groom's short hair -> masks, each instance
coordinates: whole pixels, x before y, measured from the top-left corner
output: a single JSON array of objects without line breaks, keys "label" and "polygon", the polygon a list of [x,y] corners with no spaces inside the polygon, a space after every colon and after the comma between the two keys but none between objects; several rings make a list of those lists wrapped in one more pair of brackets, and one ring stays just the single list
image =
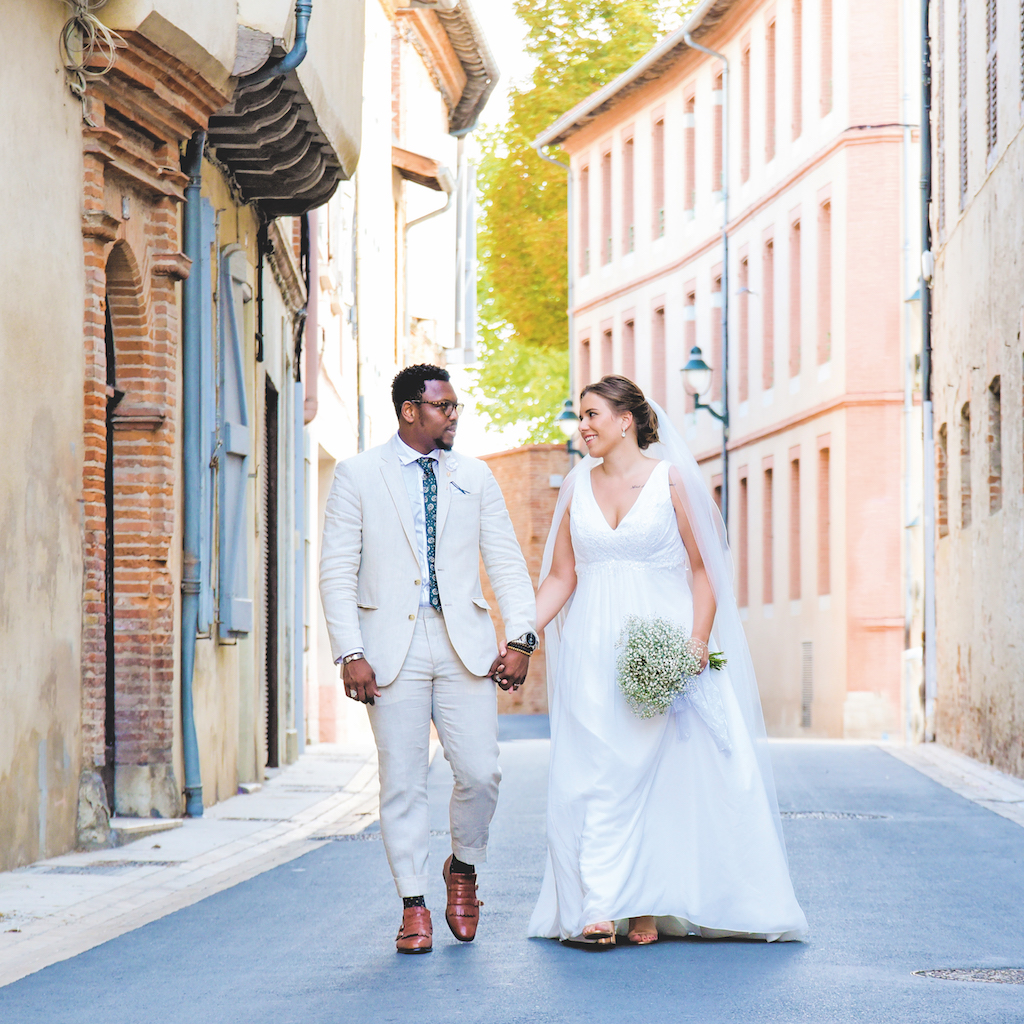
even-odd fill
[{"label": "groom's short hair", "polygon": [[417,402],[423,398],[426,382],[431,380],[450,381],[450,375],[446,369],[430,364],[416,364],[405,368],[396,375],[392,383],[392,398],[396,414],[400,419],[402,406],[407,401]]}]

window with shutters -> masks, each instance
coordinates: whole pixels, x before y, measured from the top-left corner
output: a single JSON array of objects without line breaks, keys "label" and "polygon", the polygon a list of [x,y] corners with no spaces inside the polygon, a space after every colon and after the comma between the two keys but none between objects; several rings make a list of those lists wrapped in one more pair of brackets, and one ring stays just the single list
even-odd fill
[{"label": "window with shutters", "polygon": [[601,216],[601,229],[602,263],[607,264],[611,262],[613,254],[612,245],[612,157],[611,152],[607,151],[602,155],[601,166],[601,187],[602,193]]},{"label": "window with shutters", "polygon": [[632,253],[635,248],[634,195],[634,138],[630,136],[624,140],[623,149],[622,194],[623,213],[622,234],[622,253]]},{"label": "window with shutters", "polygon": [[252,295],[247,280],[247,266],[244,252],[237,246],[227,246],[221,255],[218,278],[219,377],[218,437],[217,441],[219,486],[218,505],[219,519],[218,526],[219,540],[218,605],[221,636],[233,637],[251,632],[253,624],[253,603],[249,592],[247,546],[247,501],[250,446],[250,423],[245,384],[245,360],[243,304]]},{"label": "window with shutters", "polygon": [[986,125],[987,153],[991,154],[995,149],[998,139],[998,80],[997,39],[998,5],[997,0],[986,0]]},{"label": "window with shutters", "polygon": [[968,87],[967,20],[967,0],[959,0],[958,25],[958,110],[959,132],[959,188],[960,210],[966,207],[968,184],[968,111],[967,107]]},{"label": "window with shutters", "polygon": [[652,238],[662,237],[665,232],[665,199],[664,176],[664,150],[665,128],[664,118],[660,118],[654,122],[652,133]]}]

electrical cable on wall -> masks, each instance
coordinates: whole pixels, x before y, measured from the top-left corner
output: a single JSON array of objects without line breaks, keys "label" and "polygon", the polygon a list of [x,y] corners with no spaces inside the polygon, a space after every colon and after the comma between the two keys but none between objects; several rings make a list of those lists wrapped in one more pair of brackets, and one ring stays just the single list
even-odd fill
[{"label": "electrical cable on wall", "polygon": [[61,0],[71,10],[71,16],[62,28],[59,40],[59,48],[69,89],[83,103],[83,120],[95,127],[85,108],[85,93],[88,83],[109,73],[116,63],[118,45],[126,45],[123,38],[100,21],[95,13],[107,4],[108,0]]}]

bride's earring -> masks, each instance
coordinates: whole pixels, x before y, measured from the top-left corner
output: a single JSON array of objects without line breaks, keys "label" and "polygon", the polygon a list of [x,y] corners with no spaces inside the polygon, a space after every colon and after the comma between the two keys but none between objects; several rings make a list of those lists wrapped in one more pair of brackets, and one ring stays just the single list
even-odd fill
[{"label": "bride's earring", "polygon": [[626,437],[626,430],[624,427],[621,432],[621,437],[624,438]]}]

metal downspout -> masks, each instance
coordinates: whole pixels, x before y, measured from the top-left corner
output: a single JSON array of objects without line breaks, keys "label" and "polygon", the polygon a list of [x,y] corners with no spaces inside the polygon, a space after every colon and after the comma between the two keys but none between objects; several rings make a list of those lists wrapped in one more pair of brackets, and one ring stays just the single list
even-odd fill
[{"label": "metal downspout", "polygon": [[[203,816],[202,782],[194,713],[193,684],[201,573],[200,544],[200,494],[202,467],[200,428],[201,408],[202,276],[198,272],[189,274],[182,283],[182,448],[184,509],[181,622],[181,706],[184,772],[185,812],[190,818]],[[188,143],[183,170],[190,179],[184,190],[183,231],[183,249],[193,268],[199,269],[201,252],[201,175],[206,133],[197,130]]]},{"label": "metal downspout", "polygon": [[721,513],[727,532],[729,521],[729,486],[728,447],[730,434],[729,427],[729,323],[728,317],[729,303],[729,265],[728,242],[729,207],[729,129],[728,106],[729,84],[729,61],[725,55],[694,41],[689,30],[684,28],[683,37],[689,47],[721,60],[723,66],[722,81],[722,199],[723,206],[722,247],[722,423],[723,432],[721,452],[722,472]]},{"label": "metal downspout", "polygon": [[544,153],[545,146],[535,142],[533,146],[540,158],[567,171],[567,262],[568,266],[567,281],[568,368],[569,386],[569,397],[576,393],[574,386],[575,354],[574,347],[574,295],[575,249],[573,176],[571,166]]},{"label": "metal downspout", "polygon": [[934,428],[931,377],[931,288],[933,261],[931,246],[930,206],[931,202],[931,62],[928,0],[921,0],[922,104],[920,145],[921,151],[921,229],[922,265],[921,282],[922,344],[921,357],[923,421],[923,491],[924,599],[925,741],[935,740],[935,706],[937,691],[935,547],[936,541],[935,504]]},{"label": "metal downspout", "polygon": [[308,425],[315,417],[318,410],[318,375],[319,371],[318,316],[319,280],[318,257],[318,222],[317,209],[306,212],[308,238],[307,271],[307,292],[305,330],[306,335],[303,416],[303,422]]},{"label": "metal downspout", "polygon": [[270,62],[251,74],[241,78],[240,84],[248,85],[255,84],[283,75],[297,67],[305,57],[307,52],[307,31],[312,9],[312,0],[297,0],[295,7],[295,35],[292,49],[278,60]]}]

